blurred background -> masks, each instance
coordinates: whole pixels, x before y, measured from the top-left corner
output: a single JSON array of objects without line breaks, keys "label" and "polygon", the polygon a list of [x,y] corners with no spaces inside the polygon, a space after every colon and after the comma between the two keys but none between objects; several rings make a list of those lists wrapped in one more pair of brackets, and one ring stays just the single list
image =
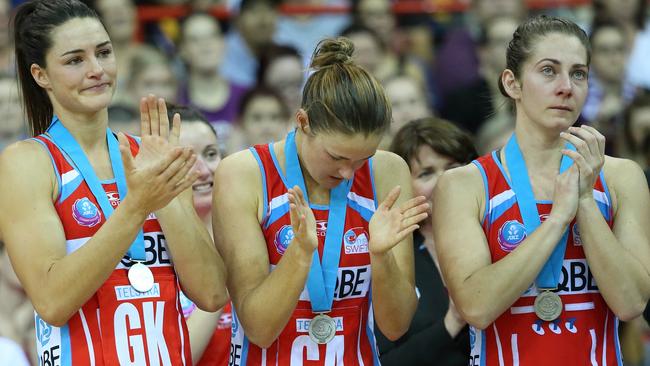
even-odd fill
[{"label": "blurred background", "polygon": [[[308,60],[320,38],[343,35],[354,41],[356,61],[381,81],[393,106],[393,125],[382,146],[387,147],[396,131],[410,120],[428,116],[442,117],[473,134],[480,155],[500,147],[512,131],[514,122],[511,106],[498,91],[497,80],[505,65],[506,46],[518,24],[529,15],[550,14],[572,19],[590,35],[592,50],[588,97],[578,124],[591,124],[607,136],[607,154],[636,160],[650,177],[650,24],[648,0],[286,0],[84,0],[99,13],[111,37],[118,62],[119,83],[109,114],[111,129],[139,134],[138,98],[152,92],[168,101],[191,106],[203,113],[217,133],[222,157],[255,144],[281,139],[294,124],[294,116],[300,105],[302,87],[308,73]],[[24,354],[35,366],[33,311],[0,244],[0,355]],[[15,76],[12,42],[8,22],[19,1],[0,0],[0,148],[28,136]],[[620,326],[625,365],[650,365],[650,329],[642,318]],[[17,365],[0,356],[0,364]]]}]

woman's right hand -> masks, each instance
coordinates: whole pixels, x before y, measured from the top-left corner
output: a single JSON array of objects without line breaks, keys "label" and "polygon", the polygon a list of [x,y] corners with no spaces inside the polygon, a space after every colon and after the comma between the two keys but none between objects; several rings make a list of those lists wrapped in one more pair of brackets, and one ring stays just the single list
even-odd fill
[{"label": "woman's right hand", "polygon": [[294,235],[292,242],[297,244],[308,253],[310,253],[318,247],[318,241],[315,218],[311,209],[304,198],[303,192],[298,186],[288,189],[288,197],[290,205],[290,215],[291,223]]},{"label": "woman's right hand", "polygon": [[564,224],[567,225],[573,220],[577,212],[579,193],[579,172],[577,167],[574,163],[569,169],[556,177],[554,191],[553,204],[550,216],[557,219]]},{"label": "woman's right hand", "polygon": [[137,208],[147,215],[164,207],[175,197],[193,184],[198,176],[196,172],[192,170],[196,157],[191,148],[169,147],[166,139],[160,136],[152,135],[142,136],[139,151],[135,158],[132,156],[128,140],[124,134],[118,132],[119,147],[125,170],[129,198]]}]

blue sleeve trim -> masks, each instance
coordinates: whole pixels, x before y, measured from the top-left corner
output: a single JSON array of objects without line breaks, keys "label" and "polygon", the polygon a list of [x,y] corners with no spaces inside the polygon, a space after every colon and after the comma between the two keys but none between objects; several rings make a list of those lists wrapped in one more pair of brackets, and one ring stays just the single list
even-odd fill
[{"label": "blue sleeve trim", "polygon": [[288,183],[279,163],[273,147],[275,143],[270,143],[268,145],[269,147],[269,151],[273,162],[279,176],[287,189],[291,188]]},{"label": "blue sleeve trim", "polygon": [[481,163],[476,160],[471,161],[479,170],[481,174],[483,181],[484,185],[485,197],[485,208],[483,217],[481,221],[482,225],[485,221],[489,212],[490,205],[489,194],[489,189],[487,177],[486,173]]},{"label": "blue sleeve trim", "polygon": [[268,201],[267,185],[266,178],[265,169],[260,157],[255,148],[251,147],[249,149],[256,160],[260,169],[261,174],[262,178],[263,203],[263,208],[262,217],[264,221],[267,217],[268,211]]},{"label": "blue sleeve trim", "polygon": [[[61,175],[58,169],[53,156],[47,146],[44,142],[40,140],[35,138],[30,138],[33,140],[37,142],[42,145],[45,150],[50,158],[55,175],[57,182],[58,189],[57,190],[57,197],[56,201],[61,202],[60,197],[61,197],[62,187]],[[46,138],[51,141],[50,139],[45,136],[42,137]]]},{"label": "blue sleeve trim", "polygon": [[375,210],[378,206],[378,200],[375,187],[374,174],[373,166],[374,158],[371,157],[368,161],[369,167],[369,172],[370,176],[374,202],[375,206]]},{"label": "blue sleeve trim", "polygon": [[605,180],[604,173],[601,169],[600,175],[600,178],[603,185],[605,194],[609,203],[608,208],[608,210],[606,210],[606,214],[604,214],[605,217],[608,222],[612,220],[613,218],[613,203],[608,186]]}]

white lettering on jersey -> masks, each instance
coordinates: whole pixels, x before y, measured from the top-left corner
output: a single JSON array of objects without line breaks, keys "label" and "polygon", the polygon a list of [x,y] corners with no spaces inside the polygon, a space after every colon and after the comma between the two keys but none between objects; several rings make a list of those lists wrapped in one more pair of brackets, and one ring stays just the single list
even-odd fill
[{"label": "white lettering on jersey", "polygon": [[[308,335],[301,335],[296,338],[292,344],[291,357],[290,366],[303,366],[303,356],[305,350],[306,352],[306,359],[309,361],[316,361],[320,360],[320,355],[318,345],[310,339]],[[330,342],[326,344],[326,349],[324,365],[327,366],[344,366],[343,356],[344,354],[344,335],[336,335]]]},{"label": "white lettering on jersey", "polygon": [[[135,305],[131,303],[122,303],[117,308],[114,317],[115,342],[118,358],[121,365],[128,365],[133,366],[146,364],[144,342],[141,334],[128,336],[128,342],[127,340],[128,331],[142,328],[139,312]],[[142,304],[144,320],[144,331],[147,343],[147,352],[149,356],[150,364],[161,365],[172,365],[163,334],[164,314],[164,301],[157,301],[154,310],[154,302],[145,302]],[[130,356],[130,348],[132,348],[134,356],[133,361]]]}]

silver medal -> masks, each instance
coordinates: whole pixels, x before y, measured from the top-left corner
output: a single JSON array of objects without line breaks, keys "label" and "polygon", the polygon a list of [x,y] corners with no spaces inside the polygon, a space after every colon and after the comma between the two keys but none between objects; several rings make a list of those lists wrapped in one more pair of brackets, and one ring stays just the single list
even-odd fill
[{"label": "silver medal", "polygon": [[309,336],[311,340],[318,344],[325,344],[329,342],[333,339],[336,332],[336,323],[334,319],[324,314],[319,314],[311,320],[309,327]]},{"label": "silver medal", "polygon": [[552,321],[558,318],[562,312],[563,306],[561,299],[559,295],[553,292],[549,291],[543,291],[537,295],[534,304],[534,309],[536,314],[541,320],[548,321]]},{"label": "silver medal", "polygon": [[147,292],[153,288],[154,282],[154,278],[152,273],[150,269],[146,266],[140,262],[135,262],[128,271],[128,278],[131,285],[137,291],[142,293]]}]

